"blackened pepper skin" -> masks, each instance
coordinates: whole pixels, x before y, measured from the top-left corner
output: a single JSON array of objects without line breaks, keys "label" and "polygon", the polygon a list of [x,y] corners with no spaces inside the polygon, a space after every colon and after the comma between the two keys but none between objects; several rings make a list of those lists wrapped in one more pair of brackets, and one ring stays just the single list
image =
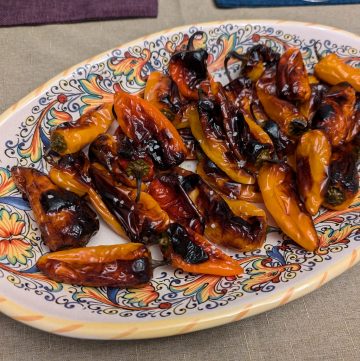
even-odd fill
[{"label": "blackened pepper skin", "polygon": [[85,201],[74,193],[62,189],[54,184],[47,175],[35,169],[22,167],[13,167],[12,174],[15,184],[23,195],[28,199],[41,232],[42,238],[51,251],[77,247],[85,245],[89,240],[99,229],[99,221],[97,215],[85,202]]}]

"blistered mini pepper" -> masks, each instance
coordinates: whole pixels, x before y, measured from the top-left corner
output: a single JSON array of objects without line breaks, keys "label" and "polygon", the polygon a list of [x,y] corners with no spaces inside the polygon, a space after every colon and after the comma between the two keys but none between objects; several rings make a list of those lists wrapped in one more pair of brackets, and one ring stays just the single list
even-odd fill
[{"label": "blistered mini pepper", "polygon": [[323,203],[328,181],[328,176],[331,154],[331,146],[325,134],[319,130],[312,130],[304,134],[303,134],[298,143],[296,151],[297,182],[300,195],[304,202],[307,211],[312,215],[314,215],[318,212],[321,205]]},{"label": "blistered mini pepper", "polygon": [[311,90],[308,76],[301,52],[298,48],[288,48],[281,56],[277,65],[277,70],[276,74],[277,86],[280,95],[291,102],[294,101],[305,102],[310,98]]},{"label": "blistered mini pepper", "polygon": [[76,121],[63,123],[50,131],[50,148],[61,155],[75,153],[79,151],[94,140],[98,135],[104,133],[108,130],[115,119],[112,111],[113,103],[106,103],[91,111],[84,114]]},{"label": "blistered mini pepper", "polygon": [[264,201],[266,207],[282,231],[295,242],[308,251],[314,251],[318,245],[318,238],[313,221],[310,215],[306,210],[297,194],[295,177],[291,167],[283,163],[265,163],[260,169],[258,177],[258,182]]},{"label": "blistered mini pepper", "polygon": [[128,243],[115,245],[87,247],[49,253],[39,258],[36,265],[46,276],[55,281],[75,285],[99,287],[139,287],[149,282],[152,275],[151,260],[151,256],[146,247],[138,243]]},{"label": "blistered mini pepper", "polygon": [[267,115],[278,124],[281,130],[288,136],[295,137],[303,133],[308,126],[307,119],[303,116],[295,105],[283,99],[281,99],[277,96],[276,79],[275,70],[271,69],[265,73],[257,82],[256,85],[257,94],[262,105]]},{"label": "blistered mini pepper", "polygon": [[159,109],[149,102],[137,96],[129,94],[123,91],[115,92],[114,101],[114,106],[119,124],[124,134],[129,138],[134,141],[136,145],[142,146],[146,146],[147,151],[158,168],[167,169],[178,165],[185,160],[187,154],[187,150],[181,137],[173,125]]},{"label": "blistered mini pepper", "polygon": [[345,60],[336,55],[332,53],[325,56],[316,64],[314,68],[315,74],[318,78],[331,85],[335,85],[342,82],[347,82],[358,92],[360,92],[360,68],[356,68],[349,65],[345,63]]},{"label": "blistered mini pepper", "polygon": [[196,171],[206,183],[223,195],[231,199],[246,200],[244,201],[262,203],[262,197],[257,185],[249,185],[238,183],[233,181],[205,155],[201,155],[199,161],[197,165]]},{"label": "blistered mini pepper", "polygon": [[97,163],[92,163],[90,169],[90,174],[97,191],[108,208],[122,226],[127,236],[132,242],[151,243],[156,240],[159,234],[165,231],[169,223],[169,216],[160,207],[160,206],[152,196],[144,192],[140,192],[140,196],[138,199],[137,191],[133,189],[114,182],[112,177],[104,167]]},{"label": "blistered mini pepper", "polygon": [[85,246],[92,236],[97,233],[99,226],[99,220],[96,214],[87,204],[84,199],[69,190],[65,190],[53,183],[51,179],[45,174],[33,168],[21,167],[13,167],[11,171],[14,182],[21,193],[28,199],[36,221],[39,227],[43,241],[49,247],[51,251],[55,251],[67,248],[72,248]]},{"label": "blistered mini pepper", "polygon": [[312,123],[313,128],[319,129],[323,130],[329,139],[331,145],[335,147],[350,141],[355,135],[354,128],[357,128],[355,117],[356,93],[353,87],[347,83],[339,83],[328,90],[324,96],[313,118]]},{"label": "blistered mini pepper", "polygon": [[102,200],[91,180],[89,173],[90,164],[89,161],[83,152],[79,152],[62,156],[57,162],[53,164],[49,172],[49,176],[53,183],[64,189],[68,190],[75,193],[80,196],[87,196],[95,210],[106,223],[118,234],[124,237],[126,234],[121,225]]},{"label": "blistered mini pepper", "polygon": [[199,111],[195,110],[189,118],[192,133],[197,140],[200,146],[206,155],[224,172],[234,181],[245,184],[255,184],[255,178],[244,168],[239,164],[240,162],[233,156],[229,147],[226,143],[226,138],[221,129],[216,125],[211,102],[201,101],[199,104]]},{"label": "blistered mini pepper", "polygon": [[177,223],[172,223],[168,229],[165,236],[160,242],[161,249],[166,259],[170,260],[173,267],[179,268],[186,272],[224,276],[236,276],[242,274],[243,270],[237,261],[228,256],[199,234],[193,231],[189,228],[184,227]]},{"label": "blistered mini pepper", "polygon": [[323,205],[328,208],[335,210],[343,210],[349,207],[357,196],[359,189],[359,175],[357,170],[358,158],[358,150],[355,144],[348,143],[340,147],[333,149],[329,171],[329,182]]}]

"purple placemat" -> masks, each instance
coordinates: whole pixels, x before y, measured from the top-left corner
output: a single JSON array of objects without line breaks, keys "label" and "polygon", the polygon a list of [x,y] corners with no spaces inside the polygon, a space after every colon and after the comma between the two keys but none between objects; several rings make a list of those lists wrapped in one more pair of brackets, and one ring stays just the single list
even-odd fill
[{"label": "purple placemat", "polygon": [[95,20],[101,20],[121,18],[148,17],[156,17],[158,12],[158,0],[0,0],[0,26],[28,25],[58,23],[77,22]]}]

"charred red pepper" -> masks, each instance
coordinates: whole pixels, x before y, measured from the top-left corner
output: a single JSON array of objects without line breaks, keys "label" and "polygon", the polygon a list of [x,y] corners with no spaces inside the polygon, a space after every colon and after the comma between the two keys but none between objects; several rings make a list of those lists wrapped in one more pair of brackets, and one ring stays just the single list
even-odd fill
[{"label": "charred red pepper", "polygon": [[139,200],[137,202],[137,193],[135,189],[129,188],[115,183],[111,175],[100,165],[93,163],[90,169],[90,174],[98,192],[104,202],[122,226],[130,240],[134,242],[150,243],[157,239],[158,235],[166,229],[169,223],[169,217],[160,207],[154,198],[145,192],[141,192]]},{"label": "charred red pepper", "polygon": [[186,228],[176,223],[172,223],[167,231],[167,237],[161,241],[161,248],[165,258],[170,260],[172,266],[176,267],[188,272],[221,276],[234,276],[242,274],[243,270],[239,263],[207,241],[204,237],[188,228]]},{"label": "charred red pepper", "polygon": [[152,275],[151,260],[151,256],[148,250],[142,244],[131,243],[107,246],[100,246],[81,248],[50,253],[43,256],[37,261],[37,266],[46,276],[55,281],[75,285],[99,287],[139,287],[149,282]]},{"label": "charred red pepper", "polygon": [[183,187],[179,178],[176,174],[166,174],[160,175],[156,179],[152,181],[149,187],[149,193],[159,204],[162,209],[164,209],[172,220],[192,229],[201,234],[204,232],[204,219],[195,206]]},{"label": "charred red pepper", "polygon": [[[266,217],[264,211],[260,210],[254,206],[244,201],[226,201],[215,191],[211,188],[196,174],[177,167],[172,175],[177,176],[181,187],[187,194],[202,216],[205,221],[205,236],[213,242],[221,245],[233,247],[239,250],[246,251],[257,249],[263,244],[266,236]],[[246,212],[242,211],[246,208]]]},{"label": "charred red pepper", "polygon": [[32,168],[18,167],[14,167],[11,172],[15,183],[20,192],[28,199],[45,244],[49,247],[51,251],[82,246],[86,244],[90,239],[99,230],[99,221],[95,212],[77,194],[62,189],[53,183],[46,174]]},{"label": "charred red pepper", "polygon": [[119,124],[124,134],[134,142],[136,146],[146,147],[148,153],[158,168],[167,169],[175,166],[179,164],[186,158],[187,150],[178,132],[168,119],[152,104],[141,98],[119,90],[114,97],[114,104],[115,110]]},{"label": "charred red pepper", "polygon": [[288,48],[281,56],[277,65],[276,79],[278,92],[281,96],[289,101],[297,101],[302,103],[308,100],[311,94],[311,90],[308,75],[303,60],[300,50],[297,48]]},{"label": "charred red pepper", "polygon": [[314,116],[312,127],[318,129],[322,129],[328,137],[332,146],[338,146],[347,142],[351,141],[354,135],[354,128],[357,126],[354,118],[356,98],[356,93],[349,83],[340,83],[330,88],[328,92],[324,96],[322,101],[317,111]]},{"label": "charred red pepper", "polygon": [[178,52],[172,55],[169,64],[169,73],[171,78],[176,84],[180,92],[186,99],[195,100],[199,99],[198,88],[201,81],[206,79],[207,75],[207,63],[208,53],[203,49],[198,49],[196,50],[187,50]]},{"label": "charred red pepper", "polygon": [[154,176],[154,165],[152,160],[146,151],[146,148],[141,148],[123,134],[117,131],[117,134],[113,136],[106,134],[102,134],[91,143],[89,150],[89,156],[91,161],[100,163],[101,164],[108,169],[116,181],[120,182],[130,187],[136,187],[139,195],[141,190],[145,190],[145,184],[142,182],[149,182]]}]

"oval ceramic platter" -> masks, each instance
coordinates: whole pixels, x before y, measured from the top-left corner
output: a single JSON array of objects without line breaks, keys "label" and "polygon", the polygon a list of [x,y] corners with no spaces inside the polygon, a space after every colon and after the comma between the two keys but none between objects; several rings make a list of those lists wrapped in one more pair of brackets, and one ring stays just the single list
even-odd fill
[{"label": "oval ceramic platter", "polygon": [[[239,320],[284,304],[313,290],[345,271],[359,260],[360,252],[359,218],[360,196],[347,211],[334,212],[322,210],[314,219],[320,240],[320,246],[316,253],[309,253],[295,245],[275,228],[271,228],[264,246],[259,250],[247,253],[231,253],[245,269],[245,274],[240,277],[221,277],[190,274],[164,266],[155,269],[153,279],[146,287],[138,289],[97,288],[66,285],[49,280],[36,270],[35,261],[48,250],[42,241],[31,211],[16,189],[9,173],[10,166],[18,164],[46,171],[46,165],[42,157],[43,151],[49,144],[49,130],[52,126],[70,120],[112,98],[114,91],[120,87],[130,92],[139,92],[144,87],[146,75],[151,71],[166,69],[172,53],[197,30],[204,30],[207,34],[197,41],[196,46],[206,46],[209,52],[209,69],[219,81],[227,81],[222,70],[225,54],[231,50],[242,52],[256,43],[264,43],[281,52],[288,47],[295,46],[301,48],[307,66],[311,69],[316,60],[314,53],[314,43],[318,41],[320,53],[334,52],[356,67],[360,65],[360,41],[357,36],[343,31],[318,25],[279,21],[257,21],[253,20],[211,23],[186,26],[165,31],[139,39],[90,59],[64,72],[39,88],[1,115],[0,137],[0,310],[16,320],[49,332],[74,337],[100,339],[126,339],[149,338],[186,333]],[[123,241],[102,223],[99,232],[88,245],[111,244]]]}]

